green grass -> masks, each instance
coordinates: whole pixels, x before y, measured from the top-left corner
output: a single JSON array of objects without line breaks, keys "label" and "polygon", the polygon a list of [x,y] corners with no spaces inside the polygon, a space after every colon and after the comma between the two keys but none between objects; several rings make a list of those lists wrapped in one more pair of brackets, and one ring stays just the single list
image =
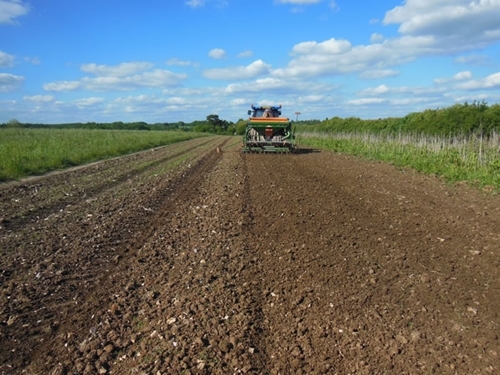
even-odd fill
[{"label": "green grass", "polygon": [[300,145],[330,150],[387,162],[403,167],[409,167],[427,174],[440,176],[450,183],[465,181],[488,190],[500,191],[500,134],[493,133],[490,137],[486,138],[473,136],[465,137],[449,137],[406,135],[385,136],[370,134],[337,133],[333,134],[319,133],[301,133],[300,138]]},{"label": "green grass", "polygon": [[0,182],[13,180],[33,175],[39,175],[54,170],[66,168],[160,146],[195,138],[207,135],[192,132],[170,131],[148,131],[68,129],[42,129],[9,128],[0,130]]}]

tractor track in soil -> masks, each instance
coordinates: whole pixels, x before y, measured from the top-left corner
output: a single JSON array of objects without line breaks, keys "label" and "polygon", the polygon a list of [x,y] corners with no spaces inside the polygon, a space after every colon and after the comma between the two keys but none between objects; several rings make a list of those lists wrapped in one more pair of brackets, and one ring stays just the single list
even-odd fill
[{"label": "tractor track in soil", "polygon": [[226,137],[211,137],[184,142],[42,177],[0,186],[0,374],[352,374],[494,374],[500,371],[499,259],[500,199],[462,185],[448,186],[437,179],[384,164],[332,153],[309,150],[289,155],[240,154],[239,139]]}]

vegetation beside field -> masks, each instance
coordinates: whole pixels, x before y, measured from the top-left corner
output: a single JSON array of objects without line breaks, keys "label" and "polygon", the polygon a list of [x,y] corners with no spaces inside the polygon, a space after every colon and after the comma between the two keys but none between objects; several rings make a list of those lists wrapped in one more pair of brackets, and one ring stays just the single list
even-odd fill
[{"label": "vegetation beside field", "polygon": [[487,137],[475,134],[467,136],[436,136],[408,134],[387,135],[364,133],[332,133],[302,132],[299,138],[299,144],[304,147],[320,148],[381,161],[388,162],[400,167],[408,167],[430,175],[440,176],[450,183],[460,182],[464,181],[488,191],[500,191],[500,133],[493,132]]},{"label": "vegetation beside field", "polygon": [[[397,166],[413,168],[424,173],[441,176],[450,182],[466,181],[489,190],[500,191],[500,104],[488,105],[485,101],[452,105],[448,108],[430,109],[400,117],[366,120],[355,117],[343,118],[335,117],[323,120],[308,120],[294,121],[300,146],[328,149],[392,163]],[[244,134],[247,120],[240,119],[235,123],[221,119],[215,113],[200,121],[150,124],[143,122],[128,123],[116,122],[107,124],[93,123],[82,123],[50,125],[40,124],[21,124],[16,119],[0,126],[0,181],[9,180],[137,151],[209,134]]]},{"label": "vegetation beside field", "polygon": [[28,128],[18,127],[0,129],[0,182],[18,179],[23,177],[42,174],[50,171],[69,167],[152,148],[199,137],[207,134],[181,131],[155,131],[87,129]]},{"label": "vegetation beside field", "polygon": [[500,191],[500,104],[490,106],[483,102],[474,102],[454,105],[450,107],[408,114],[404,117],[373,120],[364,120],[354,117],[343,119],[336,117],[325,120],[315,126],[298,127],[299,143],[303,146],[326,149],[388,162],[401,167],[409,167],[427,174],[440,176],[450,183],[465,181],[488,191]]}]

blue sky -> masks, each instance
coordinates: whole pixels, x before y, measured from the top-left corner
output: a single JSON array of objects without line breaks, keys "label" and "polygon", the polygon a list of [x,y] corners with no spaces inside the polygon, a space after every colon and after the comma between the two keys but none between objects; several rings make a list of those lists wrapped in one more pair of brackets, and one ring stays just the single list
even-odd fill
[{"label": "blue sky", "polygon": [[403,116],[411,112],[478,100],[492,104],[500,102],[500,0],[359,0],[99,0],[0,0],[0,123],[13,119],[35,123],[142,121],[150,123],[202,120],[211,114],[218,114],[221,119],[232,121],[244,118],[251,104],[283,104],[283,114],[293,118],[300,111],[299,119],[322,119],[336,117],[378,118]]}]

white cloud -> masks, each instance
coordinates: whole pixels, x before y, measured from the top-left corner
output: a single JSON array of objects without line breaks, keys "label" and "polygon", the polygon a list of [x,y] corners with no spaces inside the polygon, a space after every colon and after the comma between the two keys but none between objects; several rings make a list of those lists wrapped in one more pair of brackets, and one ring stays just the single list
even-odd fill
[{"label": "white cloud", "polygon": [[143,87],[159,87],[175,85],[187,77],[185,74],[178,74],[165,70],[156,69],[156,70],[130,76],[122,77],[110,76],[91,78],[86,77],[81,80],[82,85],[87,89],[93,91],[125,91]]},{"label": "white cloud", "polygon": [[248,100],[243,98],[238,98],[231,100],[231,102],[230,102],[232,106],[237,106],[248,105]]},{"label": "white cloud", "polygon": [[485,55],[480,55],[476,54],[474,55],[462,56],[458,57],[455,61],[459,63],[473,65],[485,65],[489,63],[490,61],[490,57]]},{"label": "white cloud", "polygon": [[14,56],[13,56],[2,51],[0,51],[0,67],[12,67],[14,64]]},{"label": "white cloud", "polygon": [[469,71],[463,71],[456,74],[451,78],[454,80],[463,80],[472,78],[472,73]]},{"label": "white cloud", "polygon": [[383,84],[377,87],[373,88],[367,88],[361,91],[362,94],[365,95],[370,95],[370,96],[374,95],[378,95],[385,94],[389,92],[390,92],[390,88],[387,85]]},{"label": "white cloud", "polygon": [[289,79],[284,79],[268,77],[237,83],[233,83],[228,85],[219,92],[215,92],[213,95],[224,97],[231,95],[238,94],[238,96],[245,94],[251,95],[253,98],[256,92],[260,98],[262,95],[271,93],[274,95],[279,95],[280,101],[284,101],[283,97],[293,97],[293,102],[297,99],[298,95],[304,91],[304,87],[307,86],[307,91],[312,95],[321,94],[325,92],[331,92],[339,87],[322,82],[314,82],[312,81],[305,83],[301,80]]},{"label": "white cloud", "polygon": [[221,59],[225,57],[226,55],[226,54],[225,50],[219,48],[215,48],[211,50],[208,55],[213,58],[216,59]]},{"label": "white cloud", "polygon": [[290,86],[286,81],[280,79],[272,78],[263,78],[250,82],[232,84],[228,85],[225,90],[226,93],[251,92],[259,92],[267,90],[271,90],[282,89]]},{"label": "white cloud", "polygon": [[27,62],[31,63],[35,65],[40,65],[41,63],[40,59],[36,57],[26,57],[23,59]]},{"label": "white cloud", "polygon": [[51,102],[55,100],[55,97],[51,95],[36,95],[32,96],[24,96],[23,98],[24,100],[36,103],[46,103]]},{"label": "white cloud", "polygon": [[463,89],[471,90],[486,89],[496,89],[500,88],[500,72],[489,75],[485,78],[476,80],[471,80],[457,85],[458,88]]},{"label": "white cloud", "polygon": [[297,99],[298,102],[302,104],[312,103],[316,103],[321,102],[324,100],[324,95],[307,95],[303,96],[299,96]]},{"label": "white cloud", "polygon": [[286,67],[274,70],[272,74],[278,77],[296,77],[337,75],[368,70],[368,69],[383,70],[390,66],[412,61],[418,55],[432,52],[433,41],[432,37],[413,37],[409,36],[396,39],[386,39],[383,43],[366,45],[352,46],[347,40],[337,40],[333,38],[319,43],[310,41],[297,44],[292,50],[294,57]]},{"label": "white cloud", "polygon": [[82,84],[78,81],[58,81],[60,82],[48,83],[43,85],[43,89],[47,91],[69,91],[76,90],[82,87]]},{"label": "white cloud", "polygon": [[99,103],[101,103],[105,100],[103,98],[95,97],[92,97],[88,98],[84,98],[76,100],[73,102],[78,106],[76,107],[82,108],[86,107],[93,106]]},{"label": "white cloud", "polygon": [[350,100],[346,102],[347,104],[352,105],[358,106],[359,105],[370,105],[379,104],[387,102],[387,100],[386,99],[378,98],[364,98],[360,99]]},{"label": "white cloud", "polygon": [[0,0],[0,24],[15,24],[14,19],[18,17],[22,16],[28,13],[30,9],[28,5],[19,0]]},{"label": "white cloud", "polygon": [[486,94],[474,94],[476,95],[469,94],[471,95],[455,97],[454,100],[457,103],[461,103],[477,101],[486,100],[490,98],[490,96]]},{"label": "white cloud", "polygon": [[172,66],[189,66],[194,64],[191,61],[183,60],[176,58],[172,58],[166,61],[166,63],[167,65]]},{"label": "white cloud", "polygon": [[[174,86],[178,85],[183,80],[187,78],[187,74],[180,74],[171,72],[167,70],[156,69],[156,70],[144,72],[135,75],[123,76],[124,71],[133,71],[131,67],[120,68],[121,64],[117,69],[112,69],[108,72],[115,75],[92,77],[85,77],[78,81],[64,81],[49,83],[43,85],[44,90],[49,91],[71,91],[81,89],[93,91],[127,91],[142,88],[146,88]],[[105,68],[96,67],[92,67],[87,70],[98,73],[103,73],[109,70]]]},{"label": "white cloud", "polygon": [[337,4],[336,1],[332,0],[330,1],[328,6],[332,9],[334,10],[338,10],[339,9]]},{"label": "white cloud", "polygon": [[306,54],[327,55],[334,55],[344,53],[351,49],[351,43],[346,40],[337,40],[333,38],[320,43],[313,41],[303,42],[296,45],[292,48],[292,53],[299,55]]},{"label": "white cloud", "polygon": [[360,74],[360,78],[367,79],[378,79],[382,78],[398,76],[400,74],[399,71],[392,70],[388,69],[382,70],[383,69],[376,70],[378,69],[372,69],[374,70],[369,70],[365,71]]},{"label": "white cloud", "polygon": [[421,103],[425,103],[430,101],[430,99],[426,97],[412,97],[410,98],[396,99],[392,99],[389,101],[391,105],[400,106],[406,106],[413,105]]},{"label": "white cloud", "polygon": [[434,83],[439,84],[445,84],[449,82],[456,81],[461,81],[469,79],[473,78],[472,77],[472,73],[469,71],[463,71],[454,75],[453,77],[449,78],[438,78],[434,79]]},{"label": "white cloud", "polygon": [[21,87],[24,82],[25,78],[23,77],[5,73],[0,73],[0,92],[11,92]]},{"label": "white cloud", "polygon": [[380,42],[384,40],[384,38],[382,34],[377,33],[373,33],[370,38],[370,41],[373,43]]},{"label": "white cloud", "polygon": [[245,50],[238,54],[238,57],[242,57],[241,58],[245,57],[249,57],[253,56],[253,52],[250,50]]},{"label": "white cloud", "polygon": [[374,87],[366,88],[360,91],[360,96],[378,96],[385,95],[383,96],[396,95],[399,99],[405,95],[410,97],[421,96],[430,96],[442,93],[446,91],[446,88],[425,87],[411,86],[390,87],[384,84]]},{"label": "white cloud", "polygon": [[84,64],[81,66],[81,70],[87,73],[90,73],[99,76],[123,77],[132,74],[149,69],[153,66],[151,63],[143,62],[131,62],[129,63],[122,63],[116,66],[102,65],[98,65],[94,63],[88,64]]},{"label": "white cloud", "polygon": [[247,66],[243,66],[230,68],[225,68],[209,69],[204,71],[203,74],[206,77],[212,79],[229,79],[233,80],[240,79],[246,79],[268,74],[270,70],[270,65],[266,64],[261,60],[257,60]]},{"label": "white cloud", "polygon": [[186,1],[185,4],[190,7],[193,8],[201,7],[205,5],[205,0],[188,0],[190,1]]},{"label": "white cloud", "polygon": [[[434,35],[437,41],[455,44],[455,47],[476,45],[496,41],[500,31],[500,0],[406,0],[403,5],[398,6],[387,12],[383,21],[384,25],[399,24],[399,32],[408,35]],[[443,49],[446,44],[442,44]]]},{"label": "white cloud", "polygon": [[166,104],[171,105],[184,105],[188,103],[189,102],[186,98],[178,97],[170,97],[165,100]]}]

